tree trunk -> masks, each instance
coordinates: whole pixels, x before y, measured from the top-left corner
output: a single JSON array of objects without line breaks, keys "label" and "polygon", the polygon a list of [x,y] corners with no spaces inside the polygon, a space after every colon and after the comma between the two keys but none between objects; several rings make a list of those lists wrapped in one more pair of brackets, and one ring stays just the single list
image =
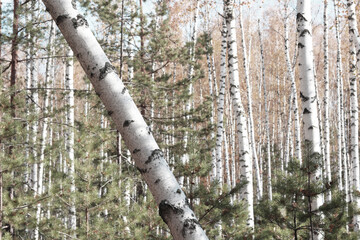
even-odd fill
[{"label": "tree trunk", "polygon": [[[221,35],[222,35],[221,50],[220,76],[220,85],[218,98],[217,117],[217,128],[216,151],[216,176],[218,181],[222,181],[222,145],[224,137],[223,138],[224,129],[223,118],[224,114],[225,92],[226,79],[227,75],[226,62],[227,40],[226,42],[227,34],[226,23],[224,19],[223,21]],[[225,155],[228,150],[225,146]]]},{"label": "tree trunk", "polygon": [[[352,189],[355,193],[360,191],[360,183],[359,160],[359,150],[358,146],[359,136],[359,125],[358,106],[357,79],[356,79],[358,70],[360,70],[360,59],[357,59],[360,53],[359,38],[356,19],[355,10],[355,6],[352,0],[347,0],[348,12],[349,35],[350,39],[349,73],[350,89],[350,132],[351,130],[350,139],[350,154],[352,166]],[[360,228],[360,217],[358,214],[354,214],[353,222],[354,226],[354,231],[358,232]],[[353,198],[356,206],[358,209],[360,206],[360,198],[353,194]]]},{"label": "tree trunk", "polygon": [[[329,70],[328,47],[328,29],[327,22],[328,24],[327,16],[327,12],[328,4],[327,0],[324,0],[324,56],[324,83],[325,87],[324,100],[324,139],[325,153],[324,157],[325,167],[325,174],[326,172],[325,182],[330,183],[332,181],[331,177],[331,173],[330,150],[330,137],[329,114]],[[329,202],[331,201],[331,191],[329,190],[326,194],[326,201]]]},{"label": "tree trunk", "polygon": [[52,16],[56,21],[65,38],[73,50],[84,70],[87,74],[92,83],[97,94],[103,102],[109,114],[115,122],[117,130],[119,130],[128,148],[131,152],[136,165],[149,187],[159,208],[159,214],[168,225],[172,234],[175,239],[208,239],[189,206],[184,193],[181,189],[164,158],[162,151],[159,148],[140,113],[121,80],[115,73],[114,69],[89,28],[86,19],[73,8],[71,1],[65,0],[44,0],[45,5]]},{"label": "tree trunk", "polygon": [[342,90],[342,85],[341,87],[342,81],[342,75],[341,52],[341,37],[339,31],[340,21],[338,15],[338,4],[337,0],[334,0],[335,23],[335,29],[337,44],[337,48],[336,71],[337,93],[337,130],[338,152],[338,179],[339,189],[341,192],[344,190],[342,172],[343,172],[342,165],[343,158],[342,157],[342,137],[341,139],[343,129],[342,126]]},{"label": "tree trunk", "polygon": [[263,85],[264,95],[264,99],[265,119],[266,143],[267,161],[267,181],[268,187],[267,185],[268,193],[268,197],[271,202],[272,198],[272,188],[271,167],[271,147],[270,136],[269,115],[267,95],[267,93],[265,73],[265,63],[263,46],[261,33],[260,28],[260,21],[259,19],[258,26],[258,31],[260,44],[261,62],[262,81]]},{"label": "tree trunk", "polygon": [[234,14],[234,0],[224,0],[225,14],[228,32],[228,58],[229,70],[230,90],[230,94],[232,99],[233,113],[236,118],[237,131],[239,143],[239,155],[241,181],[247,181],[241,192],[241,198],[246,202],[248,214],[247,221],[247,226],[253,229],[254,227],[253,195],[252,164],[249,148],[249,142],[245,112],[241,101],[239,81],[238,63],[236,34]]},{"label": "tree trunk", "polygon": [[[253,159],[255,167],[257,187],[257,193],[256,195],[258,200],[262,199],[263,195],[263,183],[262,178],[260,174],[261,170],[260,171],[261,167],[259,167],[259,163],[256,150],[255,134],[254,130],[254,126],[252,106],[252,90],[250,80],[249,70],[249,66],[247,57],[245,39],[243,23],[242,16],[242,6],[240,2],[240,13],[239,17],[241,34],[241,39],[243,58],[243,66],[245,73],[245,79],[247,88],[248,102],[249,119],[250,133],[251,152],[252,154],[251,155]],[[236,58],[236,62],[237,64],[237,60]],[[229,32],[229,27],[228,30]],[[250,58],[250,53],[249,56]]]},{"label": "tree trunk", "polygon": [[[311,18],[311,0],[298,0],[297,5],[297,26],[299,53],[299,64],[300,86],[300,96],[302,101],[304,132],[304,139],[311,149],[312,155],[316,157],[321,155],[320,136],[318,116],[317,105],[317,100],[313,67],[312,33]],[[312,210],[317,210],[322,204],[322,197],[319,195],[312,199]],[[312,181],[318,181],[321,176],[321,168],[318,168],[311,176]],[[316,227],[314,227],[314,239],[322,239],[322,232]]]},{"label": "tree trunk", "polygon": [[294,72],[290,61],[289,44],[288,22],[288,17],[289,19],[287,8],[288,10],[288,2],[286,2],[285,5],[284,27],[285,36],[284,40],[285,44],[285,53],[286,61],[288,76],[290,77],[291,83],[291,88],[293,99],[292,98],[293,104],[294,119],[295,127],[295,140],[296,138],[295,149],[296,157],[300,162],[301,164],[302,160],[301,143],[300,124],[298,106],[298,102],[296,85]]},{"label": "tree trunk", "polygon": [[67,117],[68,133],[68,137],[66,145],[67,152],[70,166],[69,167],[68,172],[70,180],[70,207],[69,212],[71,235],[76,238],[76,216],[75,197],[74,195],[76,190],[75,181],[75,168],[74,145],[74,87],[74,81],[73,74],[74,76],[73,63],[73,51],[69,49],[66,55],[67,58],[66,61],[65,90],[66,88],[67,100],[66,104],[67,106],[67,111],[66,115]]}]

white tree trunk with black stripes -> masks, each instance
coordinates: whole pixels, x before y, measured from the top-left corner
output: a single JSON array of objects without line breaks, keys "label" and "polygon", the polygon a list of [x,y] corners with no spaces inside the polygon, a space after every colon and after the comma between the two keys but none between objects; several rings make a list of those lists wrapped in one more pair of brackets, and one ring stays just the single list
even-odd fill
[{"label": "white tree trunk with black stripes", "polygon": [[74,99],[74,81],[73,74],[74,76],[73,55],[73,51],[69,49],[66,55],[66,68],[65,83],[66,95],[67,103],[66,101],[67,109],[66,115],[67,119],[68,130],[68,136],[66,146],[69,162],[70,166],[69,165],[68,171],[70,182],[70,191],[71,197],[70,195],[69,223],[73,238],[76,237],[76,210],[75,197],[74,195],[76,190],[75,183],[75,167],[74,144]]},{"label": "white tree trunk with black stripes", "polygon": [[[300,95],[302,102],[303,116],[304,138],[305,142],[309,144],[310,149],[313,154],[319,156],[321,155],[319,120],[318,121],[317,100],[314,75],[312,37],[311,0],[297,0],[297,26],[299,53],[299,65],[300,87]],[[311,203],[312,211],[316,210],[324,203],[320,194],[313,198]],[[314,240],[323,239],[323,234],[321,230],[314,226],[313,232]],[[311,176],[312,181],[316,181],[320,180],[321,174],[321,168],[318,168]]]},{"label": "white tree trunk with black stripes", "polygon": [[241,198],[246,202],[248,211],[247,224],[249,228],[254,228],[253,194],[252,165],[247,127],[246,115],[241,101],[239,81],[238,63],[236,34],[234,14],[234,0],[224,0],[225,10],[225,15],[228,32],[228,60],[229,70],[230,90],[230,94],[232,99],[233,113],[236,119],[236,131],[239,142],[239,155],[241,180],[247,182],[241,191]]},{"label": "white tree trunk with black stripes", "polygon": [[288,22],[289,17],[287,9],[288,9],[288,2],[285,2],[285,6],[284,27],[284,32],[285,38],[284,36],[285,51],[286,63],[288,75],[291,81],[292,101],[294,115],[295,133],[295,154],[296,158],[300,161],[301,164],[302,160],[301,144],[300,123],[298,105],[297,91],[294,72],[292,65],[290,61],[289,44]]},{"label": "white tree trunk with black stripes", "polygon": [[[324,147],[325,153],[324,157],[325,169],[325,180],[328,184],[332,181],[331,174],[330,151],[330,136],[329,113],[329,70],[328,37],[328,4],[327,0],[324,0],[324,57],[324,83],[325,87],[324,98]],[[331,191],[329,190],[326,194],[326,201],[329,202],[331,201]]]},{"label": "white tree trunk with black stripes", "polygon": [[[223,21],[221,33],[222,38],[221,47],[221,51],[220,74],[220,84],[218,97],[217,118],[217,127],[216,150],[216,176],[218,181],[222,181],[222,149],[223,139],[225,140],[226,136],[224,136],[224,125],[223,121],[224,117],[225,89],[227,73],[226,61],[227,43],[227,31],[225,19]],[[225,153],[226,155],[228,150],[225,146]]]},{"label": "white tree trunk with black stripes", "polygon": [[119,78],[109,60],[92,33],[85,18],[76,11],[73,7],[70,0],[44,0],[45,5],[60,29],[66,40],[74,52],[80,63],[94,87],[95,91],[104,104],[131,153],[136,165],[149,187],[159,208],[159,213],[163,220],[169,227],[172,235],[175,240],[190,239],[199,240],[208,239],[191,209],[184,193],[181,189],[164,158],[164,156],[158,145],[123,83]]},{"label": "white tree trunk with black stripes", "polygon": [[265,61],[263,45],[262,41],[262,37],[260,29],[260,20],[258,23],[258,31],[260,44],[261,64],[262,81],[263,85],[264,95],[264,99],[265,121],[266,143],[267,168],[267,184],[268,196],[269,200],[272,200],[272,192],[271,161],[271,147],[270,136],[269,115],[268,106],[267,93],[265,73]]},{"label": "white tree trunk with black stripes", "polygon": [[[348,12],[349,35],[350,39],[349,71],[350,91],[350,133],[351,131],[349,144],[350,154],[352,166],[352,191],[356,192],[360,191],[359,152],[359,148],[358,144],[359,140],[359,127],[358,104],[357,81],[357,77],[360,70],[360,65],[359,61],[360,53],[360,44],[355,12],[355,6],[353,0],[347,0]],[[359,231],[360,227],[360,216],[354,213],[353,221],[354,227],[354,231]],[[360,206],[360,198],[355,195],[357,194],[352,194],[356,207],[359,208]]]},{"label": "white tree trunk with black stripes", "polygon": [[[248,119],[250,128],[249,131],[250,135],[250,139],[251,155],[253,159],[255,167],[256,181],[257,185],[257,190],[256,195],[258,200],[262,199],[263,195],[263,183],[262,178],[260,174],[261,170],[259,165],[259,161],[257,156],[256,147],[253,116],[252,111],[252,90],[250,82],[249,67],[247,56],[246,46],[245,39],[243,22],[242,17],[242,7],[241,2],[239,8],[240,13],[239,17],[241,36],[241,41],[243,57],[243,66],[245,74],[245,80],[247,89],[248,101],[248,105],[249,117]],[[250,53],[249,56],[250,58]]]}]

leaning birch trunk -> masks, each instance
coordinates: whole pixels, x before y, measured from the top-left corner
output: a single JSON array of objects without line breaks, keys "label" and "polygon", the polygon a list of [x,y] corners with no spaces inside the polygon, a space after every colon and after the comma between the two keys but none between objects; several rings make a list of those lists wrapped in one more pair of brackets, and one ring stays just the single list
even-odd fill
[{"label": "leaning birch trunk", "polygon": [[66,65],[65,86],[66,91],[67,95],[67,112],[66,117],[67,115],[68,132],[68,136],[66,146],[70,165],[68,173],[70,180],[70,206],[69,213],[70,223],[69,221],[71,231],[73,237],[76,237],[76,215],[75,198],[74,194],[76,189],[75,184],[75,168],[74,145],[74,95],[73,62],[73,51],[69,49],[67,53]]},{"label": "leaning birch trunk", "polygon": [[248,211],[247,224],[249,228],[254,228],[253,196],[252,164],[250,152],[246,118],[245,112],[241,101],[240,90],[238,65],[237,48],[236,34],[233,4],[234,6],[234,0],[224,0],[225,10],[225,15],[228,32],[228,60],[229,70],[230,92],[233,108],[233,113],[236,119],[236,127],[239,143],[239,152],[240,172],[241,180],[247,182],[241,192],[241,198],[246,202]]},{"label": "leaning birch trunk", "polygon": [[[329,70],[328,47],[328,29],[327,22],[328,24],[327,15],[327,9],[328,5],[327,0],[325,0],[324,3],[324,59],[324,83],[325,87],[324,100],[324,141],[325,153],[324,157],[325,167],[325,181],[330,184],[331,180],[331,173],[330,152],[330,137],[329,114]],[[331,201],[331,191],[329,190],[326,194],[326,201],[329,202]]]},{"label": "leaning birch trunk", "polygon": [[[320,137],[319,125],[317,107],[317,100],[313,67],[312,33],[311,18],[311,0],[298,0],[297,5],[297,26],[299,53],[299,64],[300,86],[300,94],[302,102],[303,115],[304,137],[305,141],[309,144],[312,155],[317,156],[321,154]],[[312,211],[317,210],[322,204],[322,198],[320,194],[312,199],[311,205]],[[321,176],[321,168],[318,168],[315,172],[311,174],[311,181],[318,181]],[[312,233],[314,239],[323,239],[321,230],[316,227]]]},{"label": "leaning birch trunk", "polygon": [[[259,166],[259,162],[257,157],[255,137],[254,128],[254,124],[252,110],[252,93],[250,81],[249,68],[246,50],[244,31],[242,16],[242,6],[240,2],[240,12],[239,19],[240,23],[241,39],[243,58],[243,65],[245,73],[245,79],[247,88],[248,100],[249,121],[250,129],[250,139],[252,155],[255,166],[257,186],[257,198],[258,200],[262,199],[263,195],[263,183],[261,175],[260,177],[261,167]],[[250,53],[249,56],[250,58]]]},{"label": "leaning birch trunk", "polygon": [[164,158],[162,151],[159,148],[140,113],[124,85],[115,72],[114,68],[111,64],[92,33],[85,18],[74,9],[70,0],[44,0],[45,5],[60,29],[65,38],[75,54],[94,87],[95,91],[104,104],[109,114],[112,118],[123,138],[128,148],[131,152],[136,165],[149,187],[159,208],[159,213],[164,221],[169,227],[174,239],[208,239],[193,212],[190,208],[188,202],[184,193],[181,189]]},{"label": "leaning birch trunk", "polygon": [[[350,92],[350,133],[350,154],[352,166],[352,191],[356,192],[360,192],[360,185],[359,162],[359,150],[358,146],[359,132],[358,101],[357,88],[357,74],[360,69],[357,69],[357,52],[360,51],[360,48],[357,46],[358,32],[355,11],[355,6],[352,0],[348,0],[348,17],[349,31],[350,43],[349,70]],[[354,227],[354,231],[358,232],[360,228],[360,216],[355,213],[353,220]],[[360,206],[360,198],[353,194],[353,198],[356,206],[358,209]],[[358,66],[360,66],[359,62]]]},{"label": "leaning birch trunk", "polygon": [[[284,36],[285,53],[286,61],[288,76],[290,77],[291,83],[291,88],[293,99],[292,97],[293,105],[294,118],[295,128],[295,151],[296,157],[301,164],[302,162],[301,142],[300,125],[299,115],[298,104],[297,91],[294,71],[290,61],[289,44],[288,22],[289,17],[288,14],[287,7],[288,9],[288,2],[286,2],[285,5],[284,27],[285,37]],[[296,54],[295,52],[294,57],[295,59]]]},{"label": "leaning birch trunk", "polygon": [[264,99],[265,119],[266,143],[267,161],[267,183],[268,195],[270,202],[272,199],[272,188],[271,167],[271,149],[269,119],[268,103],[267,96],[266,80],[265,75],[265,67],[264,52],[263,48],[262,37],[260,29],[260,19],[258,22],[258,31],[260,44],[261,62],[261,66],[262,78],[264,94]]}]

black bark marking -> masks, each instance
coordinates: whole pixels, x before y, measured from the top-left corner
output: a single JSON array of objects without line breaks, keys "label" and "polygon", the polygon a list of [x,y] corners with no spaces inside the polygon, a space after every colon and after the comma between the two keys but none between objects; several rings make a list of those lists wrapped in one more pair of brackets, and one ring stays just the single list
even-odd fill
[{"label": "black bark marking", "polygon": [[147,161],[145,161],[145,164],[149,164],[150,162],[155,161],[161,159],[163,159],[164,158],[163,153],[160,149],[156,149],[152,151],[151,156],[149,156]]},{"label": "black bark marking", "polygon": [[69,15],[67,14],[63,15],[59,15],[56,19],[56,24],[59,25],[67,18],[69,18]]},{"label": "black bark marking", "polygon": [[310,35],[311,35],[309,30],[307,29],[306,29],[302,31],[300,35],[300,37],[304,37],[306,34],[306,33]]},{"label": "black bark marking", "polygon": [[89,26],[87,20],[80,14],[78,14],[76,18],[72,18],[73,25],[75,29],[82,26],[88,27]]},{"label": "black bark marking", "polygon": [[311,113],[306,107],[303,112],[303,114],[310,114]]},{"label": "black bark marking", "polygon": [[199,223],[196,219],[186,219],[183,226],[182,233],[182,234],[185,239],[186,235],[190,235],[194,233],[196,229],[196,226],[200,224]]},{"label": "black bark marking", "polygon": [[144,174],[148,172],[148,169],[142,169],[138,167],[137,166],[138,171],[142,174]]},{"label": "black bark marking", "polygon": [[132,122],[134,122],[134,120],[125,120],[123,124],[123,127],[129,127]]},{"label": "black bark marking", "polygon": [[133,152],[133,154],[135,154],[141,151],[140,149],[134,149]]},{"label": "black bark marking", "polygon": [[108,115],[110,116],[115,112],[112,111],[108,111]]},{"label": "black bark marking", "polygon": [[176,193],[181,194],[181,190],[179,189],[177,189]]},{"label": "black bark marking", "polygon": [[114,68],[115,70],[114,66],[113,66],[108,62],[106,62],[104,67],[100,69],[99,81],[100,80],[101,80],[105,78],[107,74],[112,73],[110,72],[114,72]]},{"label": "black bark marking", "polygon": [[303,102],[305,102],[309,100],[311,98],[304,96],[302,92],[300,92],[300,96]]},{"label": "black bark marking", "polygon": [[76,0],[72,0],[71,2],[72,6],[75,10],[77,9],[76,4]]},{"label": "black bark marking", "polygon": [[167,225],[168,221],[166,220],[170,218],[172,214],[177,214],[175,215],[183,214],[184,212],[183,208],[177,207],[168,202],[168,200],[162,200],[159,205],[159,214],[163,220]]},{"label": "black bark marking", "polygon": [[100,97],[101,94],[97,92],[95,92],[98,97]]},{"label": "black bark marking", "polygon": [[121,92],[121,94],[126,94],[124,93],[128,90],[126,89],[128,88],[124,87]]},{"label": "black bark marking", "polygon": [[155,182],[155,184],[157,184],[162,180],[159,179],[158,178]]},{"label": "black bark marking", "polygon": [[302,15],[304,14],[298,13],[297,12],[297,16],[296,20],[299,21],[307,21],[306,18]]},{"label": "black bark marking", "polygon": [[301,43],[298,43],[298,47],[302,49],[303,48],[306,46]]}]

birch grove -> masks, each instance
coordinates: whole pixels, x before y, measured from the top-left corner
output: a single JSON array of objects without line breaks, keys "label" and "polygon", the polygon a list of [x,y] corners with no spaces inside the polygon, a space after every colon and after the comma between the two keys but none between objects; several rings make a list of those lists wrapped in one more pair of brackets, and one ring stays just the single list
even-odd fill
[{"label": "birch grove", "polygon": [[45,0],[41,1],[0,1],[0,239],[254,239],[359,239],[359,216],[356,210],[359,206],[360,177],[359,166],[358,81],[360,66],[359,1],[320,0],[216,1],[212,0],[134,1],[95,1]]}]

